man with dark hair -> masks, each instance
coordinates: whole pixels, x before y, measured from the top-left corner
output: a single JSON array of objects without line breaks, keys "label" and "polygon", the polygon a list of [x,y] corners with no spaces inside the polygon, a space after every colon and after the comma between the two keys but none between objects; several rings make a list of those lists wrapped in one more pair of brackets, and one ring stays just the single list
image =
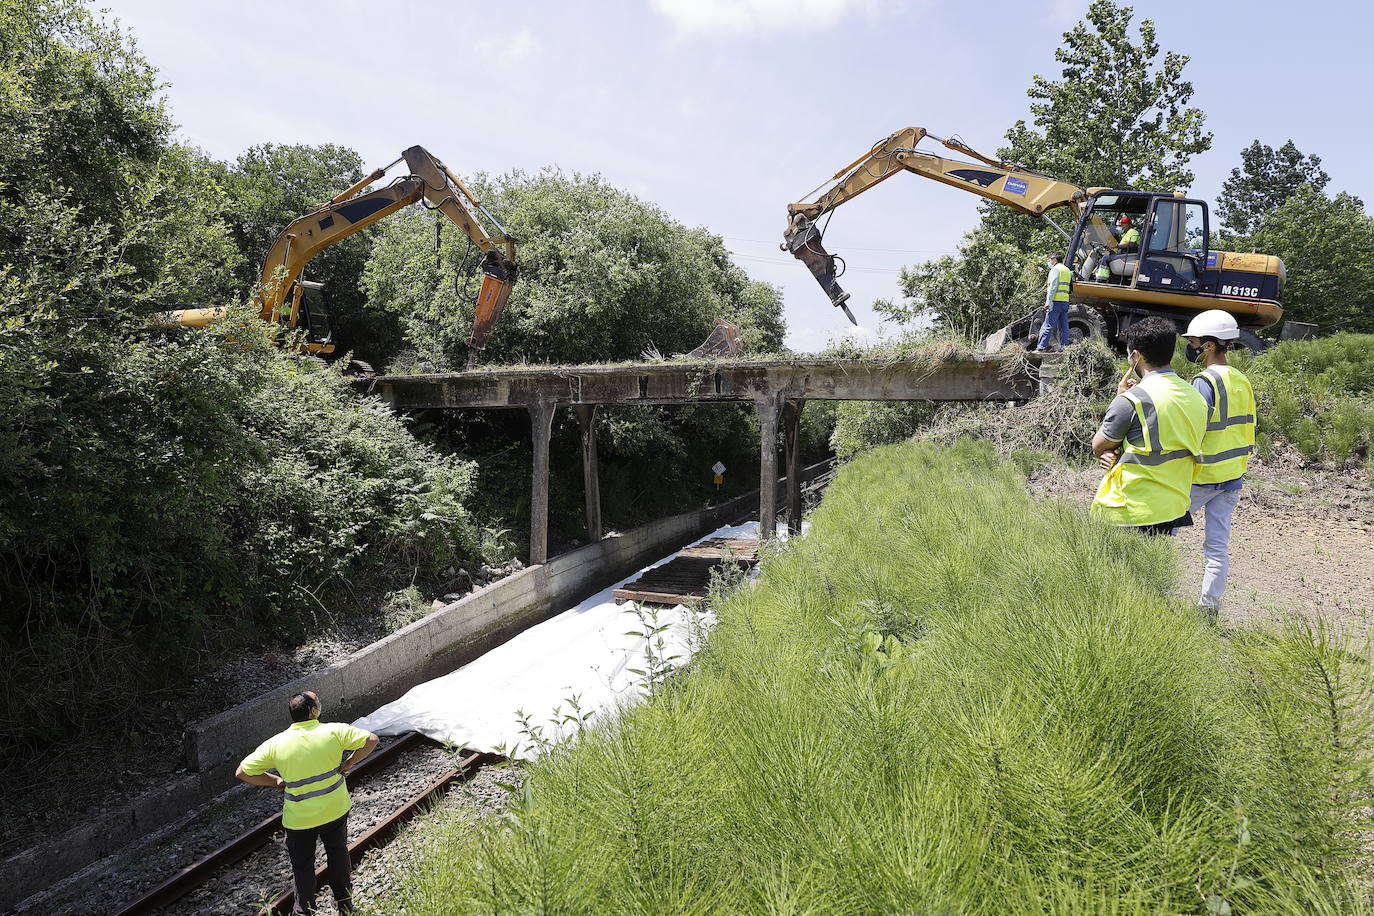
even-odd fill
[{"label": "man with dark hair", "polygon": [[295,913],[314,913],[316,839],[323,842],[329,869],[329,881],[341,913],[351,912],[351,859],[347,844],[347,816],[352,804],[345,781],[348,772],[377,747],[378,736],[344,723],[320,723],[321,703],[313,690],[292,695],[287,706],[293,725],[267,740],[241,763],[235,775],[245,783],[279,789],[284,792],[283,824],[295,885]]},{"label": "man with dark hair", "polygon": [[1133,324],[1126,333],[1129,368],[1119,383],[1118,392],[1091,444],[1105,474],[1092,505],[1092,513],[1110,523],[1150,534],[1169,534],[1177,527],[1190,525],[1189,507],[1196,456],[1200,455],[1207,422],[1207,405],[1199,393],[1176,375],[1170,367],[1178,336],[1171,320],[1156,315]]},{"label": "man with dark hair", "polygon": [[1046,291],[1046,316],[1042,325],[1036,348],[1037,353],[1050,352],[1050,340],[1053,333],[1058,331],[1058,343],[1060,349],[1068,346],[1070,332],[1068,320],[1069,302],[1072,282],[1072,274],[1069,268],[1063,264],[1064,254],[1055,253],[1047,256],[1049,268]]}]

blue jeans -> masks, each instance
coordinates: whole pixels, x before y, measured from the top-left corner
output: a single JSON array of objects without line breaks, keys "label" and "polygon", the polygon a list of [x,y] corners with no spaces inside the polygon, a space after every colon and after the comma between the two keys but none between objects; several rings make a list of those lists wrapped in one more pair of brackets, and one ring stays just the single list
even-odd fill
[{"label": "blue jeans", "polygon": [[1070,332],[1068,319],[1069,305],[1068,301],[1054,301],[1049,306],[1040,333],[1036,349],[1043,350],[1048,348],[1052,332],[1058,331],[1060,349],[1068,345]]},{"label": "blue jeans", "polygon": [[1205,508],[1204,561],[1201,594],[1199,600],[1201,606],[1216,609],[1220,608],[1222,595],[1226,588],[1229,565],[1229,539],[1233,515],[1240,498],[1240,490],[1224,490],[1194,485],[1191,491],[1191,511],[1196,512]]}]

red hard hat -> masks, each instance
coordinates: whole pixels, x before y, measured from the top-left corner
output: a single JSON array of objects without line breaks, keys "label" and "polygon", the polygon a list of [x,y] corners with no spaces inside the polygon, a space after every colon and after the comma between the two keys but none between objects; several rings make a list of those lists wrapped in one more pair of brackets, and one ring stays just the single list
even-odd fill
[{"label": "red hard hat", "polygon": [[1118,225],[1123,226],[1128,226],[1132,225],[1132,220],[1127,216],[1122,216],[1118,221]]}]

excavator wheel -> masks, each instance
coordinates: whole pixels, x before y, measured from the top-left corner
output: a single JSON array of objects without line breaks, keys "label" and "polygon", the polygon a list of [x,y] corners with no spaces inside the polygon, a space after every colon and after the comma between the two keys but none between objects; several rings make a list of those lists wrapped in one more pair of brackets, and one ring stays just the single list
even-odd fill
[{"label": "excavator wheel", "polygon": [[1071,308],[1068,315],[1069,325],[1070,343],[1076,343],[1092,337],[1101,338],[1106,338],[1106,328],[1105,323],[1101,315],[1093,309],[1088,307],[1077,306]]},{"label": "excavator wheel", "polygon": [[1274,346],[1272,342],[1261,337],[1253,331],[1241,328],[1237,342],[1253,355],[1257,355]]}]

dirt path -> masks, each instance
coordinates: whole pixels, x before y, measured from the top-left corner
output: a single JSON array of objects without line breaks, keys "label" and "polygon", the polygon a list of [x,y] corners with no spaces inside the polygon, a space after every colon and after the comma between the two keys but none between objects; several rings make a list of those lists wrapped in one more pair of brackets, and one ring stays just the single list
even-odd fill
[{"label": "dirt path", "polygon": [[[1305,470],[1270,466],[1257,468],[1250,475],[1233,523],[1229,585],[1223,604],[1226,618],[1235,623],[1276,619],[1299,613],[1363,634],[1368,633],[1374,610],[1374,484],[1367,473],[1357,471]],[[1189,586],[1199,586],[1202,567],[1202,518],[1196,526],[1180,532],[1177,538]]]},{"label": "dirt path", "polygon": [[[1297,467],[1293,462],[1253,463],[1233,522],[1229,586],[1223,602],[1223,617],[1233,624],[1285,618],[1297,613],[1362,634],[1369,632],[1374,618],[1374,481],[1366,471]],[[1038,495],[1065,498],[1088,506],[1102,473],[1094,469],[1071,470],[1060,467],[1037,473],[1030,485]],[[1176,538],[1182,570],[1182,589],[1190,597],[1201,587],[1203,518],[1199,516],[1193,528],[1181,529]]]}]

